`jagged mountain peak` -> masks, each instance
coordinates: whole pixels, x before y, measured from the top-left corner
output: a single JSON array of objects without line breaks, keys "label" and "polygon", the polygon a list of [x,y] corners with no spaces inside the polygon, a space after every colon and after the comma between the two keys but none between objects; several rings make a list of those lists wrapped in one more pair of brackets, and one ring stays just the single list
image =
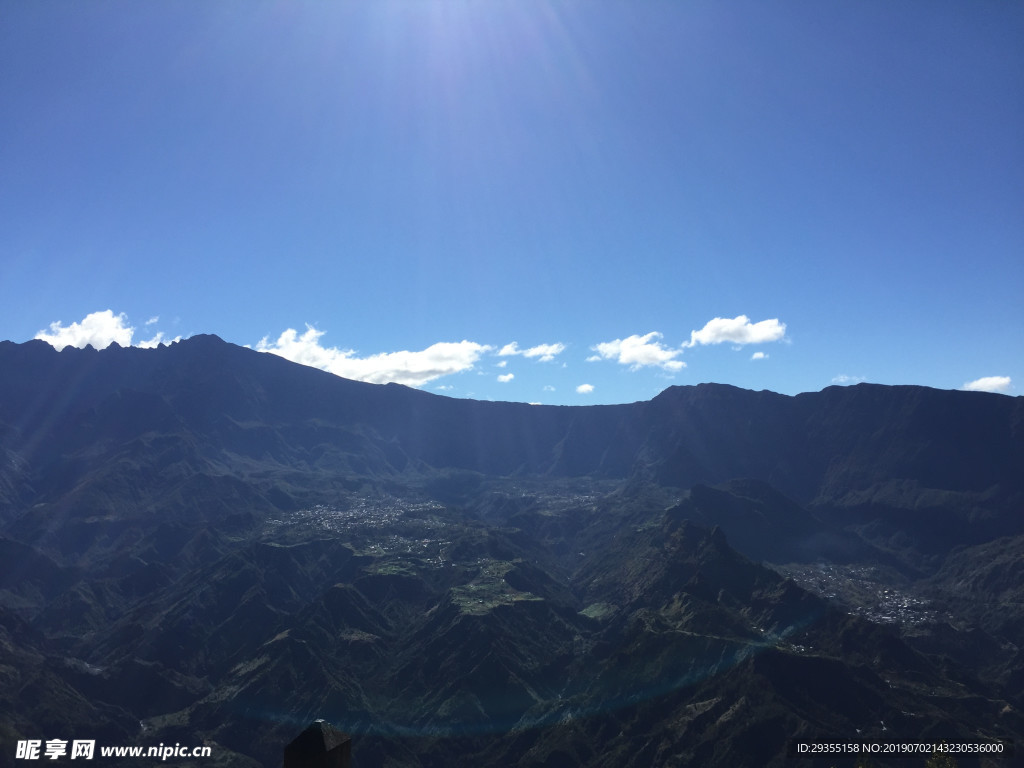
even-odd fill
[{"label": "jagged mountain peak", "polygon": [[[948,674],[891,633],[838,610],[760,562],[797,564],[826,590],[836,588],[847,564],[861,576],[894,561],[905,573],[931,571],[937,590],[995,551],[1000,561],[969,584],[973,594],[1012,582],[1024,492],[1022,399],[873,385],[788,396],[715,384],[670,388],[650,401],[622,405],[549,408],[448,398],[409,388],[352,381],[204,335],[159,348],[56,351],[44,342],[0,343],[0,547],[12,562],[0,588],[0,630],[28,685],[0,691],[0,714],[18,735],[76,724],[51,708],[53,702],[94,700],[106,707],[106,729],[124,743],[141,721],[167,743],[203,738],[269,763],[294,735],[286,723],[324,716],[354,732],[360,764],[478,764],[658,764],[650,748],[692,764],[765,764],[781,754],[785,729],[819,733],[858,722],[865,708],[828,704],[830,685],[873,705],[894,689],[893,716],[924,705],[930,716],[956,714],[960,737],[1008,706],[997,697],[1022,675],[1006,640],[1020,620],[984,614],[983,647],[993,650],[982,682]],[[931,641],[969,661],[968,645],[951,626]],[[937,562],[956,545],[972,543],[943,568]],[[910,610],[886,591],[884,610]],[[999,733],[1014,732],[1014,717],[1001,716]],[[974,715],[963,691],[979,691]]]}]

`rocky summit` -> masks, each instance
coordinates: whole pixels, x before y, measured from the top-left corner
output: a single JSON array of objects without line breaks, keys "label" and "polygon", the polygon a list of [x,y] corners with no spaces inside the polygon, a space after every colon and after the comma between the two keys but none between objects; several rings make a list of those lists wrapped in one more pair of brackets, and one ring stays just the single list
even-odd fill
[{"label": "rocky summit", "polygon": [[[795,743],[1004,745],[1024,741],[1024,516],[1024,397],[862,384],[792,397],[713,384],[669,388],[651,401],[612,406],[560,407],[450,399],[401,386],[357,383],[202,335],[160,348],[54,349],[43,341],[0,345],[0,765],[19,765],[18,742],[83,739],[106,745],[206,744],[211,766],[279,766],[284,747],[320,717],[350,735],[353,766],[671,766],[1014,765],[980,750],[947,755],[788,754]],[[173,755],[164,765],[196,765]]]}]

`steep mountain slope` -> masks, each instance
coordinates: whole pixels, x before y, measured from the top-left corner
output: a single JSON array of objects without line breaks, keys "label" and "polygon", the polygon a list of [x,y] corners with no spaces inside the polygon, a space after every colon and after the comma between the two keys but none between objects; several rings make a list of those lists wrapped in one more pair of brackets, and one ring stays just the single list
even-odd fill
[{"label": "steep mountain slope", "polygon": [[[308,718],[325,717],[356,733],[358,765],[555,765],[570,758],[586,765],[783,764],[787,738],[854,737],[858,729],[879,739],[881,720],[900,738],[1008,739],[1022,730],[1020,717],[989,689],[908,648],[892,630],[846,615],[732,550],[722,533],[614,494],[580,510],[538,503],[549,516],[588,514],[598,528],[612,523],[619,533],[562,573],[534,566],[523,554],[542,560],[547,547],[512,529],[451,521],[438,531],[452,557],[443,564],[397,549],[357,554],[352,546],[377,529],[387,542],[404,530],[401,523],[382,526],[367,516],[323,539],[324,528],[295,524],[286,536],[275,528],[137,602],[121,619],[80,638],[51,641],[49,652],[79,696],[126,720],[129,713],[143,720],[140,742],[210,742],[224,755],[236,752],[272,766],[280,748]],[[52,615],[36,620],[42,630],[58,628]],[[574,541],[590,540],[585,524]]]},{"label": "steep mountain slope", "polygon": [[[224,765],[276,764],[280,749],[313,717],[327,717],[356,734],[358,765],[782,765],[788,738],[1022,738],[1019,688],[1024,662],[1012,641],[1020,626],[1017,581],[1024,494],[1024,400],[997,395],[864,385],[790,397],[717,385],[670,388],[649,403],[577,408],[453,400],[402,387],[348,381],[208,336],[157,349],[55,350],[42,342],[0,343],[0,671],[0,765],[16,739],[101,734],[113,743],[210,742]],[[760,561],[794,575],[813,595]],[[928,607],[910,615],[908,594]]]},{"label": "steep mountain slope", "polygon": [[161,474],[178,466],[214,476],[220,471],[251,478],[262,471],[325,471],[365,477],[390,476],[447,468],[497,475],[526,474],[627,477],[643,469],[665,485],[715,484],[739,477],[763,479],[800,503],[814,503],[862,511],[873,506],[917,510],[956,507],[955,520],[1005,534],[1004,508],[1020,501],[1024,483],[1017,471],[1024,463],[1024,400],[989,394],[861,385],[789,397],[719,385],[672,387],[650,402],[619,406],[552,407],[456,400],[393,385],[381,386],[349,381],[202,335],[161,349],[55,350],[43,342],[0,343],[0,417],[2,445],[11,454],[3,473],[5,509],[69,492],[101,466],[116,474],[118,459],[149,458]]}]

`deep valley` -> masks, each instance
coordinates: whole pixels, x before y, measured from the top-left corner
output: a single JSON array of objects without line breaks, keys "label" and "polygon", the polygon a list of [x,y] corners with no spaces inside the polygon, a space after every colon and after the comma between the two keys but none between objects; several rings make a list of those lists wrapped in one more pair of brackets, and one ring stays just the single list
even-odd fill
[{"label": "deep valley", "polygon": [[[865,384],[790,397],[717,385],[670,388],[652,401],[619,406],[555,407],[453,400],[402,387],[355,383],[206,336],[155,349],[54,350],[43,342],[0,343],[0,764],[13,766],[19,739],[90,739],[109,744],[209,744],[212,766],[278,766],[283,746],[316,717],[352,734],[354,766],[854,766],[858,756],[786,757],[791,740],[1008,743],[1024,736],[1024,398]],[[956,765],[1016,765],[1021,759],[956,755]],[[926,765],[927,755],[887,760],[880,754],[870,765]]]}]

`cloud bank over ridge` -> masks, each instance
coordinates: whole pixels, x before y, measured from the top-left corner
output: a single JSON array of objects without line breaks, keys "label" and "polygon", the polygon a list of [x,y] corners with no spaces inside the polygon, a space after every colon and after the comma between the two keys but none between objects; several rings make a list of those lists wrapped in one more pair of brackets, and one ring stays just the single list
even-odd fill
[{"label": "cloud bank over ridge", "polygon": [[[258,351],[277,355],[297,363],[317,368],[345,378],[379,384],[392,383],[421,387],[442,378],[474,370],[483,375],[478,365],[485,356],[491,358],[491,365],[502,370],[496,381],[517,391],[533,385],[510,370],[517,357],[537,363],[551,363],[570,347],[564,343],[544,343],[521,349],[515,340],[499,346],[469,340],[437,342],[423,349],[362,354],[352,348],[326,346],[321,342],[325,332],[307,324],[303,333],[289,327],[276,337],[265,336],[253,347]],[[745,314],[730,319],[717,317],[690,333],[690,339],[674,347],[663,344],[663,334],[657,331],[626,336],[593,345],[587,361],[614,361],[634,371],[655,369],[670,377],[686,368],[682,355],[691,347],[730,342],[736,350],[747,344],[759,344],[784,339],[787,326],[776,318],[752,323]],[[114,343],[131,347],[136,329],[125,314],[108,309],[89,314],[80,321],[65,325],[58,320],[35,336],[58,348],[91,346],[101,349]],[[1008,388],[999,376],[967,383],[964,388]],[[164,332],[157,332],[152,337],[135,343],[137,347],[154,347],[165,342]],[[570,386],[579,394],[591,394],[595,388],[593,383]],[[160,316],[150,316],[143,325],[149,333],[154,333]],[[546,377],[572,366],[570,361],[547,369]],[[538,391],[555,391],[550,383],[536,382]],[[750,359],[757,360],[768,358],[764,352],[755,352]],[[434,388],[450,392],[454,387],[438,385]],[[466,389],[466,397],[475,395]]]},{"label": "cloud bank over ridge", "polygon": [[[125,313],[114,314],[111,309],[89,313],[81,322],[73,322],[65,327],[59,320],[49,324],[49,332],[41,330],[33,337],[47,342],[59,351],[68,346],[79,348],[90,346],[96,349],[103,349],[113,343],[125,347],[132,346],[132,339],[136,329],[128,323]],[[134,345],[143,348],[152,348],[161,344],[180,340],[180,336],[166,341],[163,332],[158,332],[154,337]],[[152,317],[144,325],[149,326],[159,321],[159,317]]]},{"label": "cloud bank over ridge", "polygon": [[989,376],[966,382],[961,389],[968,391],[980,391],[998,393],[1005,393],[1011,388],[1011,377],[1007,376]]},{"label": "cloud bank over ridge", "polygon": [[[611,360],[630,367],[634,371],[647,366],[659,367],[668,372],[676,373],[688,365],[679,358],[685,350],[700,345],[713,345],[730,342],[738,347],[779,341],[785,338],[786,324],[775,318],[752,323],[746,315],[740,315],[734,318],[715,317],[701,329],[691,331],[690,340],[677,347],[668,347],[661,343],[664,334],[654,331],[642,335],[634,335],[597,344],[591,348],[597,354],[587,358],[588,361]],[[764,352],[757,352],[750,358],[754,360],[768,358]]]},{"label": "cloud bank over ridge", "polygon": [[392,382],[414,387],[420,387],[438,378],[472,369],[481,356],[494,348],[466,340],[458,342],[439,342],[419,351],[400,351],[375,354],[359,358],[355,350],[321,346],[319,340],[325,333],[308,325],[306,331],[301,335],[294,329],[287,329],[272,343],[266,336],[255,346],[258,351],[273,353],[295,362],[324,370],[346,378],[375,383],[387,383]]}]

